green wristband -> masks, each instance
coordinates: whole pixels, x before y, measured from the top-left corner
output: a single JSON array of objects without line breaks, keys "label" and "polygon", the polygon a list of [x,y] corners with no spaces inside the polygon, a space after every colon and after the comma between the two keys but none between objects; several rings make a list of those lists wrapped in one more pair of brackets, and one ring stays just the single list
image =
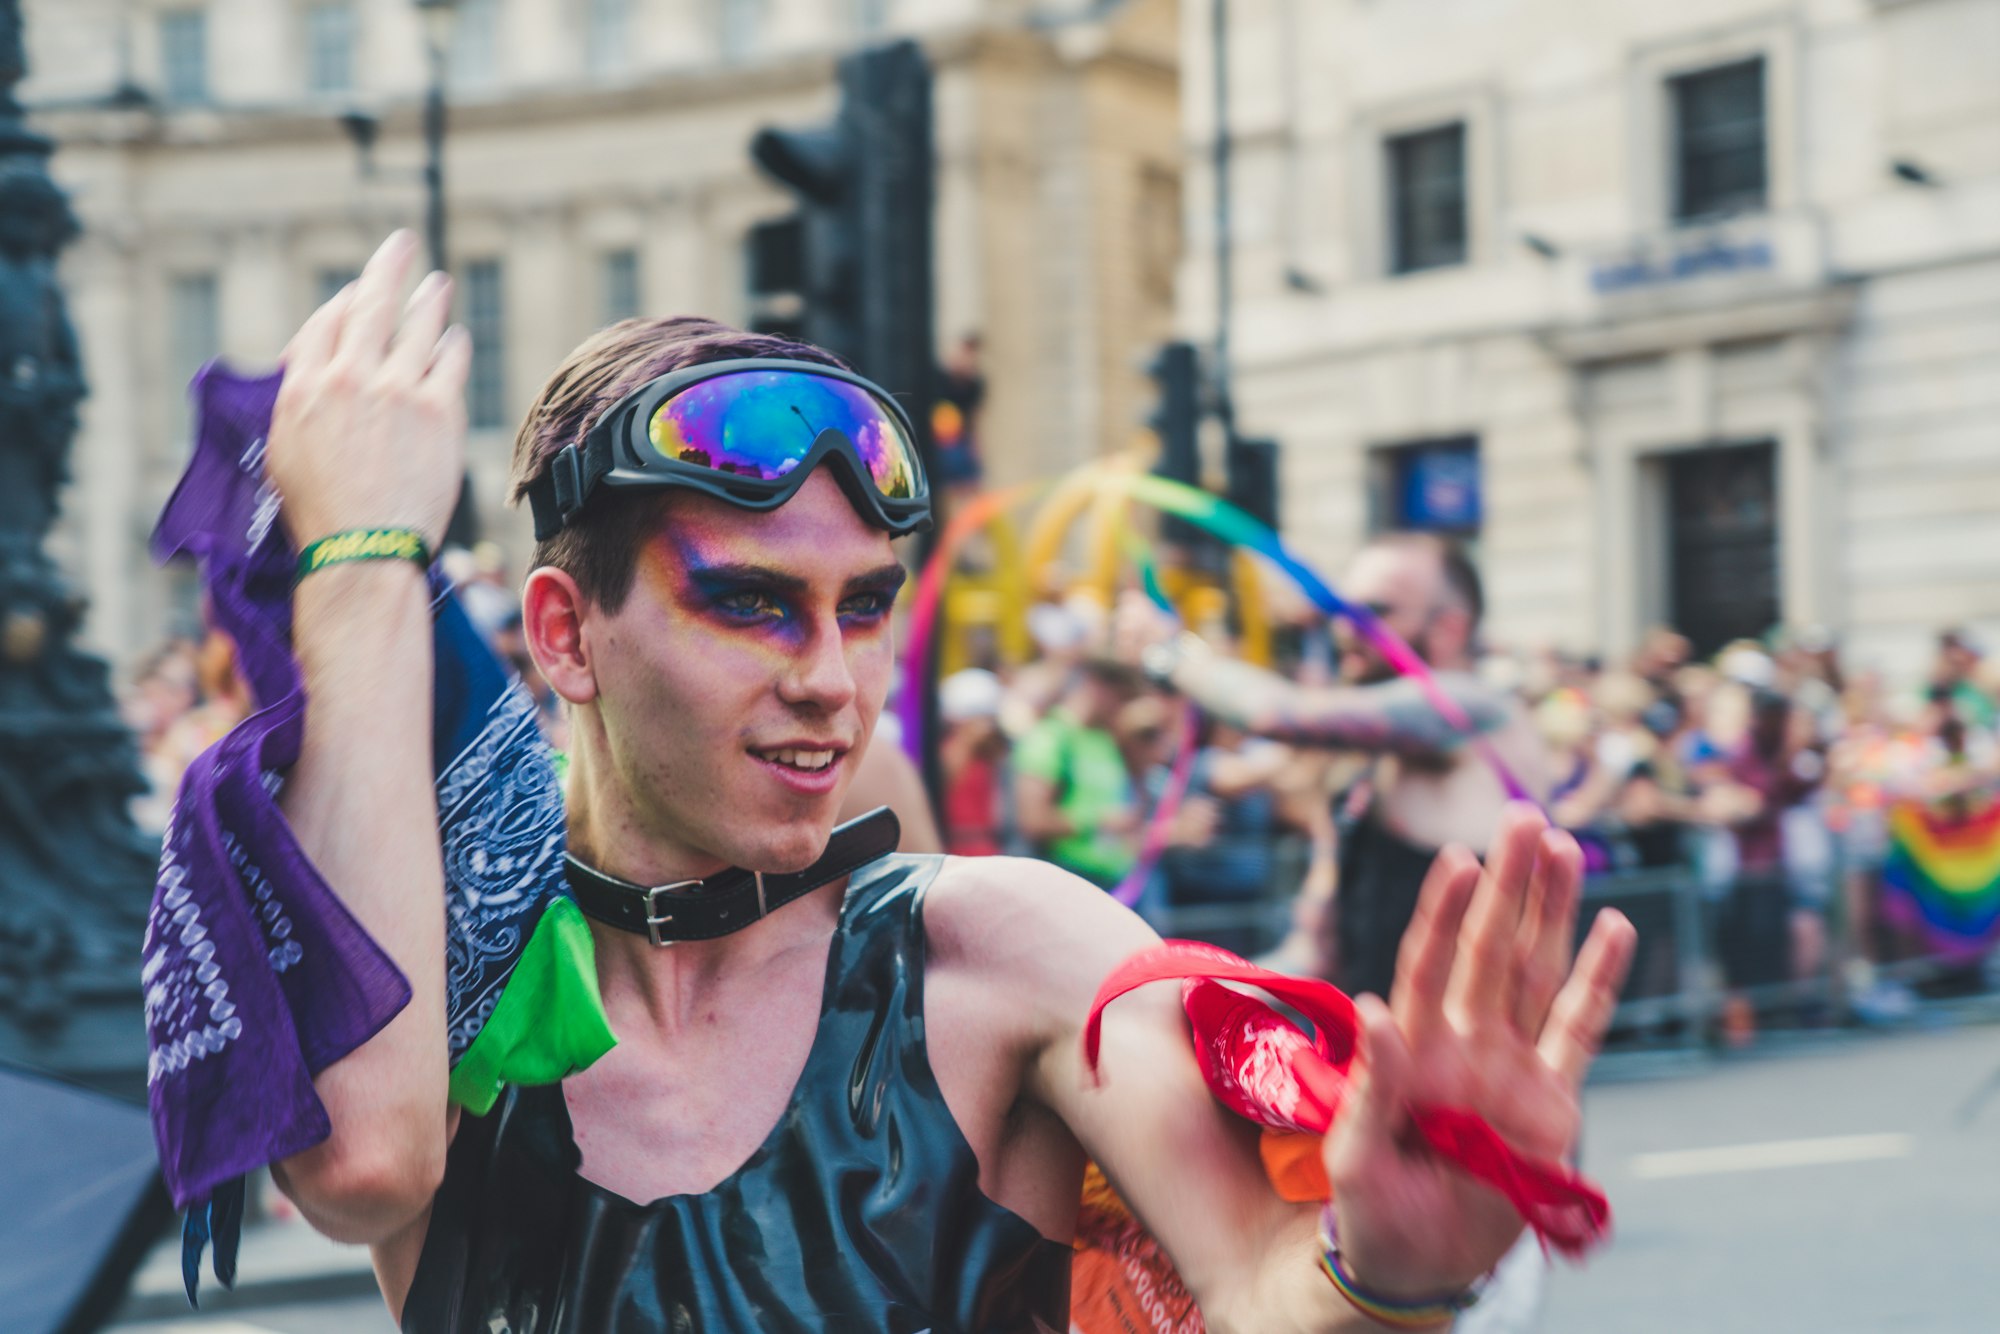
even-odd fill
[{"label": "green wristband", "polygon": [[370,528],[343,531],[310,543],[300,552],[296,576],[300,581],[315,571],[335,564],[362,560],[407,559],[427,570],[431,562],[431,555],[422,535],[413,530],[400,528]]}]

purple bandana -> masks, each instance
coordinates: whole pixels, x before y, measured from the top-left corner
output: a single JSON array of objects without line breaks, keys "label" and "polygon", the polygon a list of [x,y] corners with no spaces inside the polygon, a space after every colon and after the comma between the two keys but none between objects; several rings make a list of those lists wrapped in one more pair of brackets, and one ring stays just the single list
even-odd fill
[{"label": "purple bandana", "polygon": [[[212,365],[193,382],[199,424],[194,454],[154,534],[155,557],[197,557],[217,626],[232,637],[254,697],[263,706],[191,765],[175,798],[148,930],[144,967],[151,1109],[166,1181],[176,1204],[187,1209],[182,1265],[191,1301],[200,1251],[213,1239],[217,1276],[232,1280],[245,1172],[323,1142],[331,1128],[311,1078],[379,1032],[410,998],[408,981],[352,917],[300,850],[274,799],[301,746],[306,700],[289,645],[294,556],[277,522],[278,497],[262,478],[262,452],[280,377],[245,379]],[[590,1064],[615,1042],[598,997],[588,927],[566,895],[562,872],[565,813],[554,758],[541,737],[534,700],[498,659],[434,570],[433,768],[445,878],[447,1034],[454,1104],[484,1115],[506,1083],[547,1083]],[[528,981],[518,997],[507,988],[525,962]]]},{"label": "purple bandana", "polygon": [[173,804],[143,951],[149,1101],[166,1184],[177,1206],[198,1205],[244,1173],[322,1142],[331,1131],[328,1116],[312,1086],[312,1076],[374,1035],[409,1002],[410,988],[392,961],[362,929],[305,856],[277,807],[278,774],[297,760],[306,700],[288,642],[293,556],[277,522],[277,496],[262,480],[262,448],[280,377],[247,380],[210,366],[193,383],[201,430],[188,469],[164,510],[152,543],[156,559],[185,554],[201,559],[215,624],[235,640],[240,666],[261,708],[188,767]]}]

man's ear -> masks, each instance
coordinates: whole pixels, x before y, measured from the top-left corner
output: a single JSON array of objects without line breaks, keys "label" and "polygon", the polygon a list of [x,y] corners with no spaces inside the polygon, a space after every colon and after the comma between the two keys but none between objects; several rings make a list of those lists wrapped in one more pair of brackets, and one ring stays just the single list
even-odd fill
[{"label": "man's ear", "polygon": [[545,565],[529,574],[523,590],[523,633],[528,650],[542,676],[562,699],[574,705],[588,704],[596,699],[597,686],[582,623],[590,604],[570,573]]}]

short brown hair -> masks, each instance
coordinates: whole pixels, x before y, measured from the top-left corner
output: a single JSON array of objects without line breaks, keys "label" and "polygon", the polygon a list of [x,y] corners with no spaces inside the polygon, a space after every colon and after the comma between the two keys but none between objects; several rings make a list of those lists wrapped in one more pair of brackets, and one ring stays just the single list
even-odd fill
[{"label": "short brown hair", "polygon": [[[780,337],[741,330],[702,317],[631,318],[601,329],[573,350],[539,390],[517,433],[509,475],[509,504],[519,504],[562,447],[580,442],[601,415],[631,391],[656,378],[692,366],[739,358],[762,357],[801,360],[845,368],[840,360],[815,346]],[[599,491],[589,502],[580,520],[535,547],[531,567],[553,566],[571,575],[584,595],[609,612],[617,611],[631,591],[636,572],[635,555],[657,514],[662,497],[653,491]]]}]

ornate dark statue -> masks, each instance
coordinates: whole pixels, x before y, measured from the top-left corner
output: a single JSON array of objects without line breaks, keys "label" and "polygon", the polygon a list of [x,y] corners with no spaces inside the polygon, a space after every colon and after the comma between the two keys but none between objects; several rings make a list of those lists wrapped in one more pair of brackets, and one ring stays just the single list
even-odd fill
[{"label": "ornate dark statue", "polygon": [[19,12],[15,0],[0,0],[0,1057],[118,1085],[136,1085],[143,1072],[143,1036],[137,1012],[137,957],[158,849],[130,821],[128,800],[144,788],[132,740],[115,709],[106,664],[79,651],[72,641],[85,611],[41,548],[56,514],[85,387],[77,342],[56,277],[56,254],[79,230],[65,197],[46,172],[52,143],[28,129],[13,91],[24,66]]}]

